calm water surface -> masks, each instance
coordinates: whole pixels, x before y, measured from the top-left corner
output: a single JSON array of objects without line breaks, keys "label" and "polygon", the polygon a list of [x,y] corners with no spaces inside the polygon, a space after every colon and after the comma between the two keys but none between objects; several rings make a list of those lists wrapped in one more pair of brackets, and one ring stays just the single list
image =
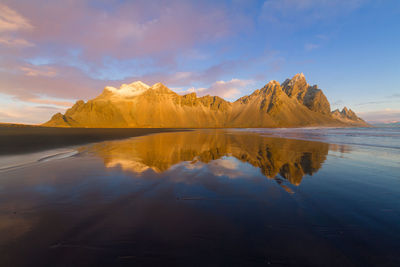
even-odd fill
[{"label": "calm water surface", "polygon": [[115,141],[109,141],[19,156],[7,155],[0,157],[0,266],[152,265],[170,265],[201,266],[207,265],[338,266],[400,266],[400,131],[371,130],[325,129],[275,130],[259,129],[255,130],[198,130],[187,132],[163,133]]}]

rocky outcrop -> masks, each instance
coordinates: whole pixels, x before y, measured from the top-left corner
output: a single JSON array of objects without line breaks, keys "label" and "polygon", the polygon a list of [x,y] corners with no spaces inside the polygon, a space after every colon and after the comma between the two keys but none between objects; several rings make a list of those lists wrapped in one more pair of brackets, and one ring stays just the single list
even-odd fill
[{"label": "rocky outcrop", "polygon": [[252,94],[240,98],[232,103],[217,96],[208,96],[199,97],[194,93],[183,95],[179,95],[160,83],[149,86],[141,82],[136,82],[129,84],[123,84],[119,89],[112,87],[106,87],[100,96],[86,102],[80,100],[63,115],[59,113],[55,115],[43,125],[58,127],[138,127],[145,128],[149,127],[160,128],[203,128],[234,127],[288,127],[325,126],[368,125],[354,114],[346,109],[345,114],[331,113],[329,103],[325,95],[316,85],[310,87],[302,73],[296,75],[291,79],[287,79],[282,85],[276,81],[271,81],[262,88],[255,90]]},{"label": "rocky outcrop", "polygon": [[364,120],[357,116],[355,112],[350,109],[349,109],[346,107],[344,107],[341,112],[339,109],[334,110],[332,113],[332,117],[335,118],[335,119],[354,126],[364,126],[368,124],[364,121]]},{"label": "rocky outcrop", "polygon": [[230,124],[234,127],[298,127],[314,125],[330,124],[332,125],[336,123],[332,118],[321,113],[315,112],[309,109],[295,98],[291,97],[283,91],[282,87],[278,81],[271,81],[261,89],[254,91],[251,95],[242,97],[233,103],[232,112],[230,120]]},{"label": "rocky outcrop", "polygon": [[296,98],[299,102],[303,104],[308,108],[313,111],[327,115],[331,114],[330,104],[326,97],[320,88],[319,90],[317,85],[310,86],[306,81],[304,74],[300,73],[295,75],[292,79],[288,79],[282,84],[283,90],[288,96],[292,98]]}]

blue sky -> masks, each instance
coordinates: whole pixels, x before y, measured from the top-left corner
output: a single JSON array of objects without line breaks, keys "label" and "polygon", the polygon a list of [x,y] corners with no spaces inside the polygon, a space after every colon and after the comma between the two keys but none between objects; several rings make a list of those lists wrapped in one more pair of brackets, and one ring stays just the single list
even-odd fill
[{"label": "blue sky", "polygon": [[276,0],[254,1],[245,0],[223,1],[124,1],[120,0],[86,1],[5,0],[0,6],[0,122],[40,123],[47,120],[56,112],[62,112],[78,99],[88,100],[99,94],[107,84],[115,86],[137,80],[152,84],[160,81],[175,91],[184,92],[195,91],[201,94],[207,93],[221,96],[228,100],[234,100],[259,88],[271,80],[283,81],[302,71],[310,84],[317,84],[324,91],[332,105],[332,109],[347,106],[369,121],[400,121],[400,0]]}]

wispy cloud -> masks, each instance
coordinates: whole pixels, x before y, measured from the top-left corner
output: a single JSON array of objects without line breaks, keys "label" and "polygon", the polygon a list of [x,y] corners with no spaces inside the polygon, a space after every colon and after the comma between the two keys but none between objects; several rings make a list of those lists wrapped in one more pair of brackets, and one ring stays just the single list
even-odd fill
[{"label": "wispy cloud", "polygon": [[19,35],[15,33],[19,31],[29,30],[33,29],[33,27],[28,20],[16,11],[3,4],[0,4],[0,45],[11,47],[30,47],[34,45],[34,44],[18,36]]},{"label": "wispy cloud", "polygon": [[310,43],[306,43],[304,47],[305,49],[305,50],[309,51],[314,50],[319,48],[321,46],[318,44]]},{"label": "wispy cloud", "polygon": [[61,110],[64,110],[59,108],[60,107],[48,106],[35,106],[36,109],[49,110],[51,110],[53,112]]},{"label": "wispy cloud", "polygon": [[48,66],[22,66],[21,65],[20,70],[24,72],[26,76],[31,76],[33,77],[38,76],[53,77],[57,75],[57,71],[53,68]]},{"label": "wispy cloud", "polygon": [[0,36],[0,45],[3,45],[9,47],[30,47],[34,46],[34,44],[24,39],[12,37],[13,36]]},{"label": "wispy cloud", "polygon": [[9,31],[13,31],[29,29],[33,28],[33,27],[26,18],[14,10],[3,4],[0,4],[0,32]]},{"label": "wispy cloud", "polygon": [[389,100],[384,100],[382,101],[371,101],[358,103],[356,104],[357,106],[372,105],[382,104],[394,102]]},{"label": "wispy cloud", "polygon": [[[21,65],[18,61],[9,60],[4,62],[0,60],[0,64],[8,66],[5,68],[0,68],[0,82],[1,80],[0,92],[21,100],[32,99],[40,99],[42,96],[51,98],[72,99],[86,99],[91,98],[99,94],[105,86],[105,81],[98,80],[90,78],[81,71],[73,67],[69,67],[57,65],[50,65],[36,66],[25,63]],[[114,85],[112,83],[108,85]]]},{"label": "wispy cloud", "polygon": [[[66,101],[60,101],[48,99],[38,98],[26,98],[22,99],[20,99],[26,102],[41,104],[52,105],[64,107],[70,107],[75,103]],[[42,105],[41,107],[43,107]]]}]

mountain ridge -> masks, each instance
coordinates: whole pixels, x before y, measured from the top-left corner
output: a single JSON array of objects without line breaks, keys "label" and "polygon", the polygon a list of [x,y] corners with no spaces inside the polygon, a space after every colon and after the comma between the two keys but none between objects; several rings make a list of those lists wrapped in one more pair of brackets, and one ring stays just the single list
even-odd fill
[{"label": "mountain ridge", "polygon": [[291,79],[286,79],[281,85],[278,81],[272,80],[263,87],[246,96],[240,98],[233,102],[227,101],[217,96],[208,95],[200,97],[195,93],[180,95],[170,89],[160,82],[150,86],[140,81],[122,85],[119,89],[107,86],[99,96],[86,102],[79,100],[63,114],[58,113],[42,126],[60,127],[119,128],[224,128],[291,127],[320,126],[368,126],[368,124],[360,118],[352,111],[345,107],[342,112],[335,111],[331,112],[329,101],[318,86],[308,84],[303,73],[298,73]]}]

